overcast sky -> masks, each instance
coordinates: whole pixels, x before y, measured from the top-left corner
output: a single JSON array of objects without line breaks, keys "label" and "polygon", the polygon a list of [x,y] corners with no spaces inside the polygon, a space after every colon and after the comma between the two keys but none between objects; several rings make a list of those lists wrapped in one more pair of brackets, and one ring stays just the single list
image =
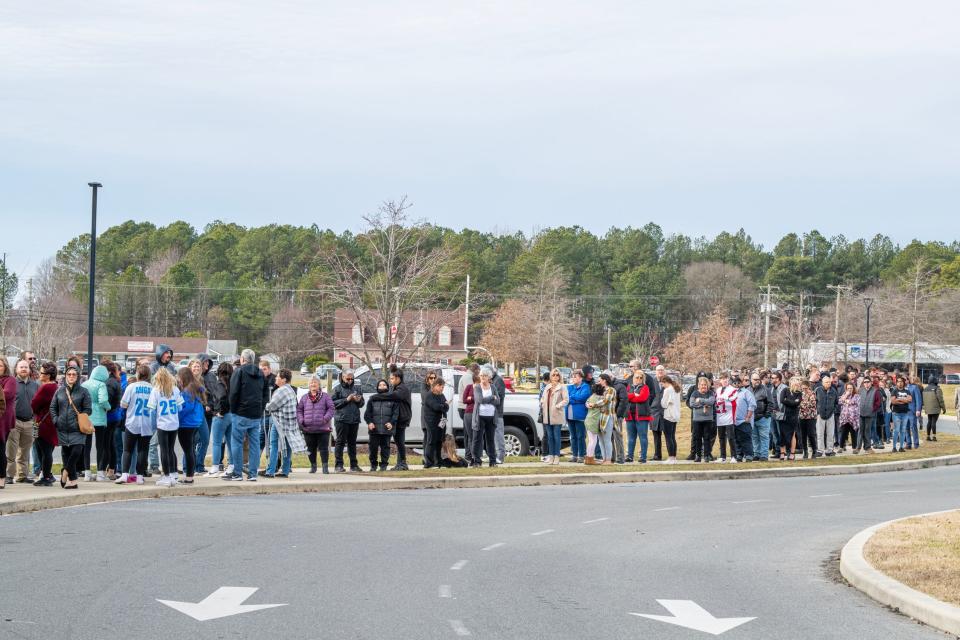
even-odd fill
[{"label": "overcast sky", "polygon": [[100,228],[132,218],[163,223],[184,218],[199,228],[216,218],[253,226],[274,222],[359,229],[359,217],[387,198],[409,194],[416,215],[446,226],[506,232],[577,223],[600,233],[611,227],[658,222],[666,231],[709,236],[741,226],[769,248],[785,232],[811,229],[860,237],[884,231],[896,239],[956,239],[960,182],[960,4],[955,0],[847,0],[491,1],[171,2],[15,0],[0,5],[0,235],[12,269],[25,274],[72,237],[89,229],[89,180],[102,181]]}]

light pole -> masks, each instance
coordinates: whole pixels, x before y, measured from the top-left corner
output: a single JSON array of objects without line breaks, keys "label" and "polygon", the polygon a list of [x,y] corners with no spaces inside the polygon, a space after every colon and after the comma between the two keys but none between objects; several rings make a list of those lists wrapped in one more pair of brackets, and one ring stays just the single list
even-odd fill
[{"label": "light pole", "polygon": [[870,297],[864,297],[863,301],[866,311],[866,342],[864,370],[868,369],[869,365],[870,330],[870,321],[871,309],[874,299]]},{"label": "light pole", "polygon": [[88,303],[88,330],[87,353],[87,375],[92,374],[93,362],[94,334],[95,280],[97,201],[98,190],[103,185],[98,182],[91,182],[87,184],[92,190],[91,226],[89,280]]},{"label": "light pole", "polygon": [[611,360],[611,327],[608,323],[605,328],[606,328],[607,338],[607,369],[612,371]]}]

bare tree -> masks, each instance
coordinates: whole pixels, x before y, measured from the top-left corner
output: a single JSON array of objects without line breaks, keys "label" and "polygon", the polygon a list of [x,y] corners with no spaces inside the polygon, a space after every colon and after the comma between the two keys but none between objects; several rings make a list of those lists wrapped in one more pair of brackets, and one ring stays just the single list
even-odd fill
[{"label": "bare tree", "polygon": [[486,324],[481,343],[496,361],[514,363],[529,362],[535,359],[536,349],[535,341],[531,340],[531,331],[537,323],[536,308],[524,299],[516,298],[505,301]]},{"label": "bare tree", "polygon": [[72,280],[57,273],[53,259],[48,259],[41,264],[34,278],[33,299],[25,301],[25,310],[29,310],[33,343],[32,348],[40,355],[51,358],[65,356],[72,352],[76,339],[85,333],[87,310],[72,293]]},{"label": "bare tree", "polygon": [[754,298],[755,284],[738,266],[714,261],[691,262],[683,271],[688,310],[692,317],[703,317],[709,314],[720,304],[724,304],[728,310],[732,310],[734,315],[742,315],[743,300],[750,301]]},{"label": "bare tree", "polygon": [[732,368],[753,365],[757,360],[757,338],[750,335],[750,323],[736,325],[729,319],[725,304],[719,304],[706,318],[698,331],[686,330],[677,334],[665,350],[665,358],[667,363],[684,372],[700,369],[716,372]]},{"label": "bare tree", "polygon": [[313,352],[315,341],[314,333],[310,327],[310,320],[307,313],[301,308],[291,303],[275,311],[268,327],[263,344],[265,350],[275,354],[279,357],[283,366],[292,367],[308,355]]},{"label": "bare tree", "polygon": [[338,344],[333,335],[320,336],[326,345],[345,351],[372,368],[379,362],[384,371],[390,362],[402,362],[423,351],[442,326],[451,324],[458,313],[461,292],[460,285],[455,283],[455,255],[442,243],[431,247],[427,223],[411,220],[407,212],[411,205],[405,197],[397,201],[385,201],[375,213],[364,217],[367,229],[356,237],[356,252],[338,250],[323,257],[328,261],[331,289],[330,298],[335,306],[345,310],[353,325],[358,325],[363,338],[358,345],[348,341]]}]

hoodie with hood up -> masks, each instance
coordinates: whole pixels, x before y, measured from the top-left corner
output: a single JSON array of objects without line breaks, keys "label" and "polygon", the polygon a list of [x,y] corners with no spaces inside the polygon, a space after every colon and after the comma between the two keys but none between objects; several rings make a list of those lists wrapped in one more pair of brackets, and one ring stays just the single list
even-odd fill
[{"label": "hoodie with hood up", "polygon": [[[344,374],[340,373],[340,383],[331,393],[331,398],[336,411],[335,417],[335,421],[338,426],[345,425],[358,424],[361,420],[361,415],[360,410],[364,405],[364,399],[360,387],[355,380],[348,386],[344,384],[343,378]],[[359,401],[347,400],[352,395],[357,395],[360,397]]]},{"label": "hoodie with hood up", "polygon": [[[172,359],[174,355],[174,351],[169,345],[163,344],[158,344],[155,351],[155,362],[151,363],[150,367],[151,377],[155,375],[162,366],[165,366],[172,375],[176,376],[177,372],[175,367],[172,363]],[[161,360],[164,354],[169,353],[171,360],[164,365]]]},{"label": "hoodie with hood up", "polygon": [[90,378],[81,385],[90,393],[91,401],[91,422],[96,427],[107,427],[107,413],[111,407],[107,383],[109,376],[107,368],[99,364],[93,371]]},{"label": "hoodie with hood up", "polygon": [[265,408],[269,400],[270,392],[262,372],[255,364],[247,363],[235,369],[230,382],[229,399],[230,413],[248,419],[261,419],[264,415]]},{"label": "hoodie with hood up", "polygon": [[226,393],[226,390],[218,379],[212,358],[207,353],[201,353],[195,358],[201,362],[202,370],[202,383],[207,395],[207,415],[211,416],[217,412],[221,400]]}]

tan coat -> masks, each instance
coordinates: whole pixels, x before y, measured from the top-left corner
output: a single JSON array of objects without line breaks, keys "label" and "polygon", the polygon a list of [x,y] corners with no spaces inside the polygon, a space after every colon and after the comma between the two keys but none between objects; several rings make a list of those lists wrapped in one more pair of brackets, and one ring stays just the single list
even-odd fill
[{"label": "tan coat", "polygon": [[[569,402],[567,390],[567,386],[563,384],[559,384],[554,387],[550,385],[544,388],[540,398],[540,406],[544,424],[557,425],[561,425],[565,424],[565,409]],[[547,405],[549,395],[551,407]]]}]

